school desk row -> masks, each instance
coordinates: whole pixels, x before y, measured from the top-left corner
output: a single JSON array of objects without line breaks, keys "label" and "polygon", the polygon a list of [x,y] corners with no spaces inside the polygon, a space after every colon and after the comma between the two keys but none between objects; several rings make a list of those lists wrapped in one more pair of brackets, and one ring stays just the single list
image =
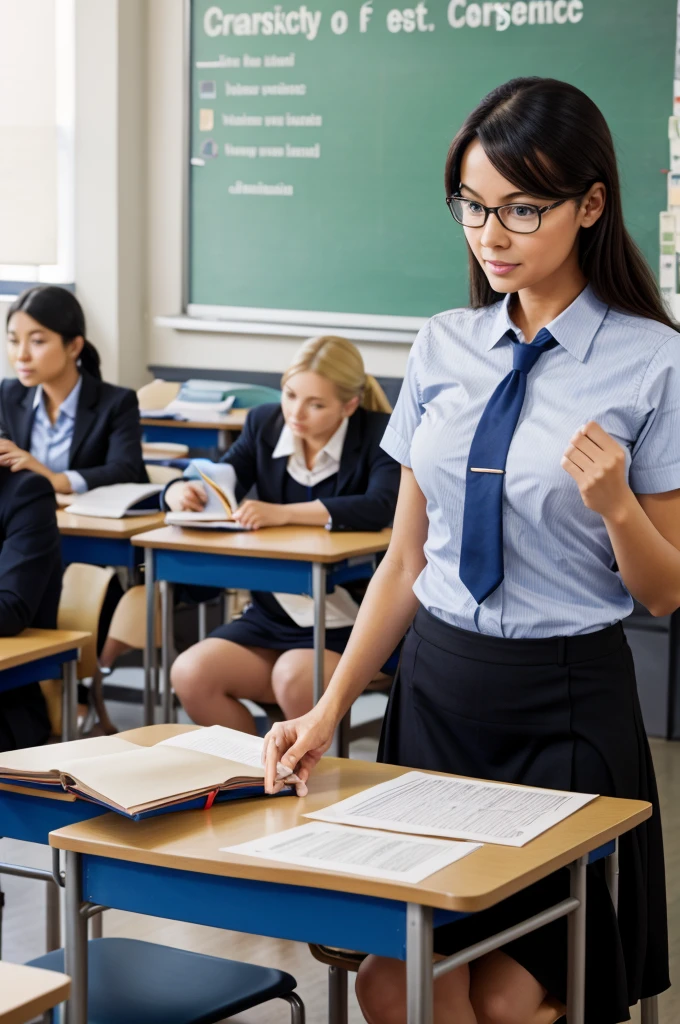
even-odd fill
[{"label": "school desk row", "polygon": [[[567,916],[569,933],[568,1014],[569,1024],[584,1024],[586,871],[588,863],[606,856],[611,893],[616,901],[617,838],[650,816],[651,806],[645,802],[600,797],[521,849],[487,845],[417,884],[406,884],[259,860],[219,849],[297,826],[304,822],[303,815],[400,775],[408,768],[326,757],[312,778],[308,797],[246,800],[214,805],[210,810],[173,813],[137,823],[70,796],[0,783],[0,820],[4,836],[52,846],[53,851],[64,851],[65,873],[53,872],[66,889],[65,948],[67,974],[73,979],[67,1024],[87,1024],[87,914],[94,907],[112,908],[254,934],[359,950],[406,961],[408,997],[407,1024],[432,1024],[432,978],[551,921]],[[560,903],[498,935],[432,966],[433,927],[481,911],[564,866],[570,868],[571,895]],[[152,743],[186,727],[159,725],[135,731],[135,742]],[[645,1006],[647,1021],[656,1006]]]},{"label": "school desk row", "polygon": [[319,527],[282,527],[250,532],[220,533],[162,526],[163,513],[111,520],[76,516],[59,509],[57,514],[65,561],[125,567],[133,577],[143,562],[147,601],[144,697],[144,722],[148,725],[154,722],[156,636],[154,583],[161,585],[161,677],[163,681],[162,721],[171,721],[173,706],[169,679],[172,632],[172,586],[179,584],[312,595],[314,602],[314,695],[316,703],[323,691],[323,655],[325,643],[325,597],[337,585],[369,577],[375,569],[375,555],[387,550],[391,531],[387,529],[377,532],[331,532]]}]

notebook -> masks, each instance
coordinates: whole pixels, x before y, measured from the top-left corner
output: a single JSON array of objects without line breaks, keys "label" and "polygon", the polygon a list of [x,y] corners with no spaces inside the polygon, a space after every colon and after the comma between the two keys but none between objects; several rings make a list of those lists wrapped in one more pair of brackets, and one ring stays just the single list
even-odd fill
[{"label": "notebook", "polygon": [[155,511],[160,511],[159,493],[163,490],[163,485],[151,484],[123,483],[96,488],[77,496],[75,501],[66,507],[66,512],[86,516],[117,519],[134,515],[147,515]]},{"label": "notebook", "polygon": [[[141,746],[118,736],[97,737],[0,753],[0,781],[59,788],[136,820],[152,815],[185,808],[211,805],[214,800],[236,796],[264,796],[264,769],[261,764],[262,739],[220,726],[211,726],[185,732],[150,746]],[[296,779],[290,770],[279,765],[278,778],[293,783]]]},{"label": "notebook", "polygon": [[232,519],[233,512],[238,506],[235,490],[237,481],[233,467],[226,463],[214,463],[204,459],[194,459],[184,476],[190,480],[199,480],[204,483],[207,494],[207,503],[201,512],[181,511],[171,511],[166,513],[165,522],[169,525],[189,526],[194,528],[230,530],[242,531],[248,529]]}]

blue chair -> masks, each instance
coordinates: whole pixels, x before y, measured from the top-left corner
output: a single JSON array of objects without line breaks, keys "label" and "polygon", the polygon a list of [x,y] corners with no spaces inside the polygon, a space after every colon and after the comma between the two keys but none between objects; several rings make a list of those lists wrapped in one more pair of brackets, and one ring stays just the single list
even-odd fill
[{"label": "blue chair", "polygon": [[[122,938],[90,939],[88,946],[88,1024],[212,1024],[273,999],[282,999],[290,1005],[291,1024],[305,1024],[304,1005],[295,990],[297,982],[291,975],[278,970],[191,952],[142,941]],[[59,949],[32,960],[29,965],[64,972],[64,950]]]}]

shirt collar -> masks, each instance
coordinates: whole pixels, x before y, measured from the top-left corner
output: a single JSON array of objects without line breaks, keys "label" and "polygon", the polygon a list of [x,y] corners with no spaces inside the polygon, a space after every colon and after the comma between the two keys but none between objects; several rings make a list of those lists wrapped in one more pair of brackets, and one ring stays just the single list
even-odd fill
[{"label": "shirt collar", "polygon": [[[59,409],[59,415],[63,414],[75,421],[79,397],[82,387],[82,376],[79,376],[77,383],[61,405]],[[44,409],[42,385],[37,385],[33,403],[33,409]]]},{"label": "shirt collar", "polygon": [[[546,326],[549,331],[562,347],[581,362],[585,360],[593,340],[605,317],[609,307],[595,296],[591,285],[587,285],[584,289],[568,307]],[[518,329],[511,319],[509,312],[509,304],[512,297],[509,293],[501,303],[496,313],[487,344],[488,351],[501,341],[509,328],[518,334]]]},{"label": "shirt collar", "polygon": [[[284,425],[271,458],[287,457],[296,453],[303,455],[302,446],[289,427]],[[329,457],[340,463],[343,448],[348,428],[349,418],[344,418],[341,424],[322,449]]]}]

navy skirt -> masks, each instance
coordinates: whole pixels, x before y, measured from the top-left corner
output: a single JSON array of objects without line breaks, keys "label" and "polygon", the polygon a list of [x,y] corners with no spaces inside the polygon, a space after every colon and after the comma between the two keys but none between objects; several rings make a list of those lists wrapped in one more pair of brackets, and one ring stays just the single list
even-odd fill
[{"label": "navy skirt", "polygon": [[[211,633],[209,637],[229,640],[242,646],[284,651],[298,649],[313,649],[313,627],[300,627],[287,614],[272,595],[267,593],[253,592],[252,602],[245,610],[240,618],[219,627]],[[327,630],[325,636],[325,648],[342,655],[351,633],[351,626]]]},{"label": "navy skirt", "polygon": [[[639,705],[632,656],[620,623],[589,635],[541,640],[511,640],[472,633],[448,625],[421,607],[405,640],[398,677],[392,689],[381,738],[379,761],[499,781],[650,801],[655,809],[651,818],[620,839],[619,913],[617,918],[607,890],[603,861],[588,868],[587,926],[586,1024],[615,1024],[629,1019],[628,1006],[670,987],[662,833],[654,771]],[[447,955],[497,932],[567,897],[569,886],[568,872],[565,868],[497,906],[435,930],[435,951]],[[566,1002],[567,926],[564,918],[506,946],[504,951],[528,970],[555,997]]]}]

